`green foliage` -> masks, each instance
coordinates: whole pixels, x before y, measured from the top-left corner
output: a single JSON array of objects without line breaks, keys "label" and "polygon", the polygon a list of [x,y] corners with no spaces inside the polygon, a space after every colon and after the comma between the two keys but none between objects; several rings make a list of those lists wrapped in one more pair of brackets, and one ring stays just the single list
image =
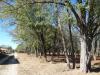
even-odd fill
[{"label": "green foliage", "polygon": [[[15,22],[16,28],[13,32],[13,36],[23,45],[20,45],[24,48],[21,49],[26,48],[24,49],[29,48],[27,49],[31,48],[33,52],[34,51],[37,49],[42,49],[43,51],[43,44],[45,47],[45,49],[51,49],[55,47],[56,48],[62,49],[61,34],[59,30],[60,29],[57,29],[56,23],[53,27],[52,23],[55,22],[56,22],[58,15],[57,11],[58,9],[57,4],[53,4],[53,3],[49,4],[45,3],[37,3],[33,4],[32,0],[17,0],[14,2],[16,3],[12,5],[8,4],[7,5],[3,7],[3,12],[2,10],[3,16],[4,18],[8,17],[12,17],[11,16],[15,18]],[[71,23],[73,26],[76,25],[76,20],[74,16],[71,11],[70,11],[72,16],[69,17],[66,7],[62,7],[63,12],[62,10],[60,17],[62,29],[64,33],[64,37],[66,40],[66,45],[68,45],[68,46],[65,47],[69,47],[69,42],[70,43],[68,40],[69,40],[69,35],[68,28],[67,24],[69,19],[71,20]],[[75,31],[76,33],[76,29],[75,29],[71,31],[73,32],[73,35]],[[55,0],[54,3],[55,3],[59,1]],[[53,9],[51,9],[52,7]],[[52,10],[52,12],[50,11]],[[24,47],[22,46],[24,45]],[[68,9],[69,11],[69,8]]]}]

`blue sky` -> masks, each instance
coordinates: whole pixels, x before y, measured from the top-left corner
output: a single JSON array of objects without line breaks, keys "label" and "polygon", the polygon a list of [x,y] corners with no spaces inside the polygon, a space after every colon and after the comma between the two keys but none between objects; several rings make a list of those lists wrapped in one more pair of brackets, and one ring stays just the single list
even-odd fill
[{"label": "blue sky", "polygon": [[8,31],[13,29],[15,27],[5,27],[5,24],[8,23],[9,20],[4,20],[0,19],[0,45],[6,45],[11,46],[14,50],[17,46],[17,44],[13,41],[13,37],[8,33]]}]

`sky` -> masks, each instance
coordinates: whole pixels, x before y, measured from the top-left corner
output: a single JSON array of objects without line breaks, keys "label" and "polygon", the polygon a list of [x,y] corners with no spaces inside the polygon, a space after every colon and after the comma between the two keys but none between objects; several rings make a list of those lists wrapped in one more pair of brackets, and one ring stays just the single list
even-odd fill
[{"label": "sky", "polygon": [[[15,39],[10,35],[9,31],[13,30],[15,27],[16,26],[10,26],[11,24],[8,24],[12,21],[14,20],[12,18],[8,18],[2,19],[0,17],[0,45],[5,45],[10,46],[14,49],[16,49],[17,45],[16,42],[12,41]],[[1,2],[0,5],[0,11],[1,9],[4,4],[4,3]],[[7,0],[7,3],[8,1],[11,5],[12,1],[13,0]],[[1,15],[1,14],[0,13],[0,15]],[[9,26],[8,26],[8,25],[9,25]]]},{"label": "sky", "polygon": [[17,45],[13,40],[14,38],[10,35],[9,31],[15,28],[16,27],[10,27],[6,26],[8,27],[4,26],[6,25],[7,22],[8,24],[9,19],[4,20],[0,19],[0,45],[4,45],[11,46],[14,50],[17,46]]}]

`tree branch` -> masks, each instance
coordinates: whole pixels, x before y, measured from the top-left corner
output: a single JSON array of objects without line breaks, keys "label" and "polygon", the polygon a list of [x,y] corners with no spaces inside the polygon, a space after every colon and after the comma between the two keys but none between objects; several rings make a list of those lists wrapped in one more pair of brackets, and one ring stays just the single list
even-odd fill
[{"label": "tree branch", "polygon": [[82,0],[77,0],[78,3],[82,3]]},{"label": "tree branch", "polygon": [[96,30],[98,29],[99,25],[96,25],[94,29],[93,30],[92,35],[95,34]]},{"label": "tree branch", "polygon": [[68,1],[65,1],[70,8],[73,13],[75,16],[77,20],[77,22],[80,22],[80,18],[78,14],[73,7],[71,3],[67,0]]},{"label": "tree branch", "polygon": [[65,3],[58,2],[50,1],[33,1],[33,3],[29,3],[29,4],[40,3],[53,3],[65,6]]},{"label": "tree branch", "polygon": [[100,35],[100,31],[94,35],[93,38],[99,35]]},{"label": "tree branch", "polygon": [[1,1],[8,5],[14,8],[16,8],[14,6],[9,3],[5,1]]},{"label": "tree branch", "polygon": [[66,0],[65,3],[67,3],[67,4],[73,13],[77,21],[78,26],[81,30],[82,29],[83,32],[85,28],[86,29],[87,28],[84,23],[82,19],[81,19],[76,11],[72,5],[68,0]]}]

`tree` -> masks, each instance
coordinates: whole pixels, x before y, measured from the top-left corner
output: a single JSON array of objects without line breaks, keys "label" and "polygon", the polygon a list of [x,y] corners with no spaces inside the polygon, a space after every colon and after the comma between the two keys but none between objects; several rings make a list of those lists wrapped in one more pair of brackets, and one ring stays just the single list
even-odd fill
[{"label": "tree", "polygon": [[[77,13],[72,5],[69,1],[65,1],[69,4],[69,6],[76,18],[78,27],[80,28],[80,35],[81,39],[80,37],[81,45],[81,50],[80,65],[80,70],[84,72],[87,72],[91,70],[91,50],[92,44],[91,46],[94,37],[99,33],[96,33],[96,32],[100,26],[100,23],[98,22],[98,18],[96,18],[96,16],[100,17],[99,14],[95,13],[96,5],[97,7],[96,3],[98,0],[97,1],[93,0],[89,1],[91,0],[87,1],[85,1],[85,5],[81,5],[83,4],[83,1],[81,0],[77,0],[79,7],[79,12],[80,14]],[[89,6],[89,8],[87,11],[86,7]],[[88,16],[87,14],[88,12]]]},{"label": "tree", "polygon": [[[100,15],[99,17],[98,11],[99,13],[100,11],[96,9],[99,9],[100,9],[100,8],[99,8],[97,2],[98,4],[99,0],[90,0],[92,1],[88,0],[89,1],[85,0],[87,1],[77,0],[78,9],[77,7],[78,11],[78,13],[73,6],[70,1],[66,0],[65,3],[61,3],[53,1],[48,2],[50,1],[45,2],[47,1],[41,2],[33,2],[36,3],[54,3],[58,4],[65,5],[67,4],[73,13],[77,21],[77,26],[78,26],[80,30],[80,34],[81,50],[80,65],[80,70],[84,72],[87,72],[91,70],[91,50],[92,44],[91,46],[94,37],[98,35],[99,33],[96,32],[100,26],[99,19]],[[95,13],[95,9],[97,10]],[[89,9],[86,8],[89,7]]]},{"label": "tree", "polygon": [[[92,55],[91,53],[92,49],[90,48],[92,48],[92,44],[93,40],[100,32],[100,21],[99,23],[100,17],[100,7],[98,3],[100,2],[99,0],[76,0],[76,3],[74,4],[70,1],[72,0],[64,0],[61,2],[62,1],[51,0],[53,1],[44,0],[46,1],[42,0],[43,1],[39,0],[37,1],[35,0],[33,1],[24,1],[26,2],[25,4],[21,2],[23,4],[20,6],[24,6],[28,7],[26,6],[30,7],[29,5],[39,4],[40,5],[39,9],[40,7],[41,9],[41,5],[46,5],[43,3],[51,3],[59,5],[62,5],[66,7],[66,8],[70,7],[69,8],[73,14],[76,19],[77,23],[76,22],[77,28],[78,28],[80,32],[80,36],[81,50],[80,65],[80,70],[84,72],[88,72],[91,71],[91,59]],[[28,20],[29,18],[31,22],[32,23],[34,24],[36,20],[34,21],[33,21],[34,16],[30,18],[31,15],[28,14],[27,16]],[[62,34],[63,44],[65,41],[63,37],[63,36]],[[58,22],[60,22],[59,15],[58,17]],[[39,21],[41,20],[37,20],[40,25],[41,22]],[[22,13],[21,16],[21,23],[22,21],[23,17],[22,19]],[[27,7],[27,9],[28,13],[30,12],[30,9],[29,11]],[[60,31],[61,29],[60,23],[58,23],[60,27]],[[43,44],[43,40],[42,38],[42,42]],[[26,21],[27,20],[23,21],[26,22]],[[19,3],[20,5],[20,0]],[[34,17],[37,18],[36,16]],[[37,11],[36,13],[38,13]],[[39,19],[41,17],[38,18]],[[63,45],[65,45],[64,43]],[[24,11],[25,13],[25,10]]]}]

